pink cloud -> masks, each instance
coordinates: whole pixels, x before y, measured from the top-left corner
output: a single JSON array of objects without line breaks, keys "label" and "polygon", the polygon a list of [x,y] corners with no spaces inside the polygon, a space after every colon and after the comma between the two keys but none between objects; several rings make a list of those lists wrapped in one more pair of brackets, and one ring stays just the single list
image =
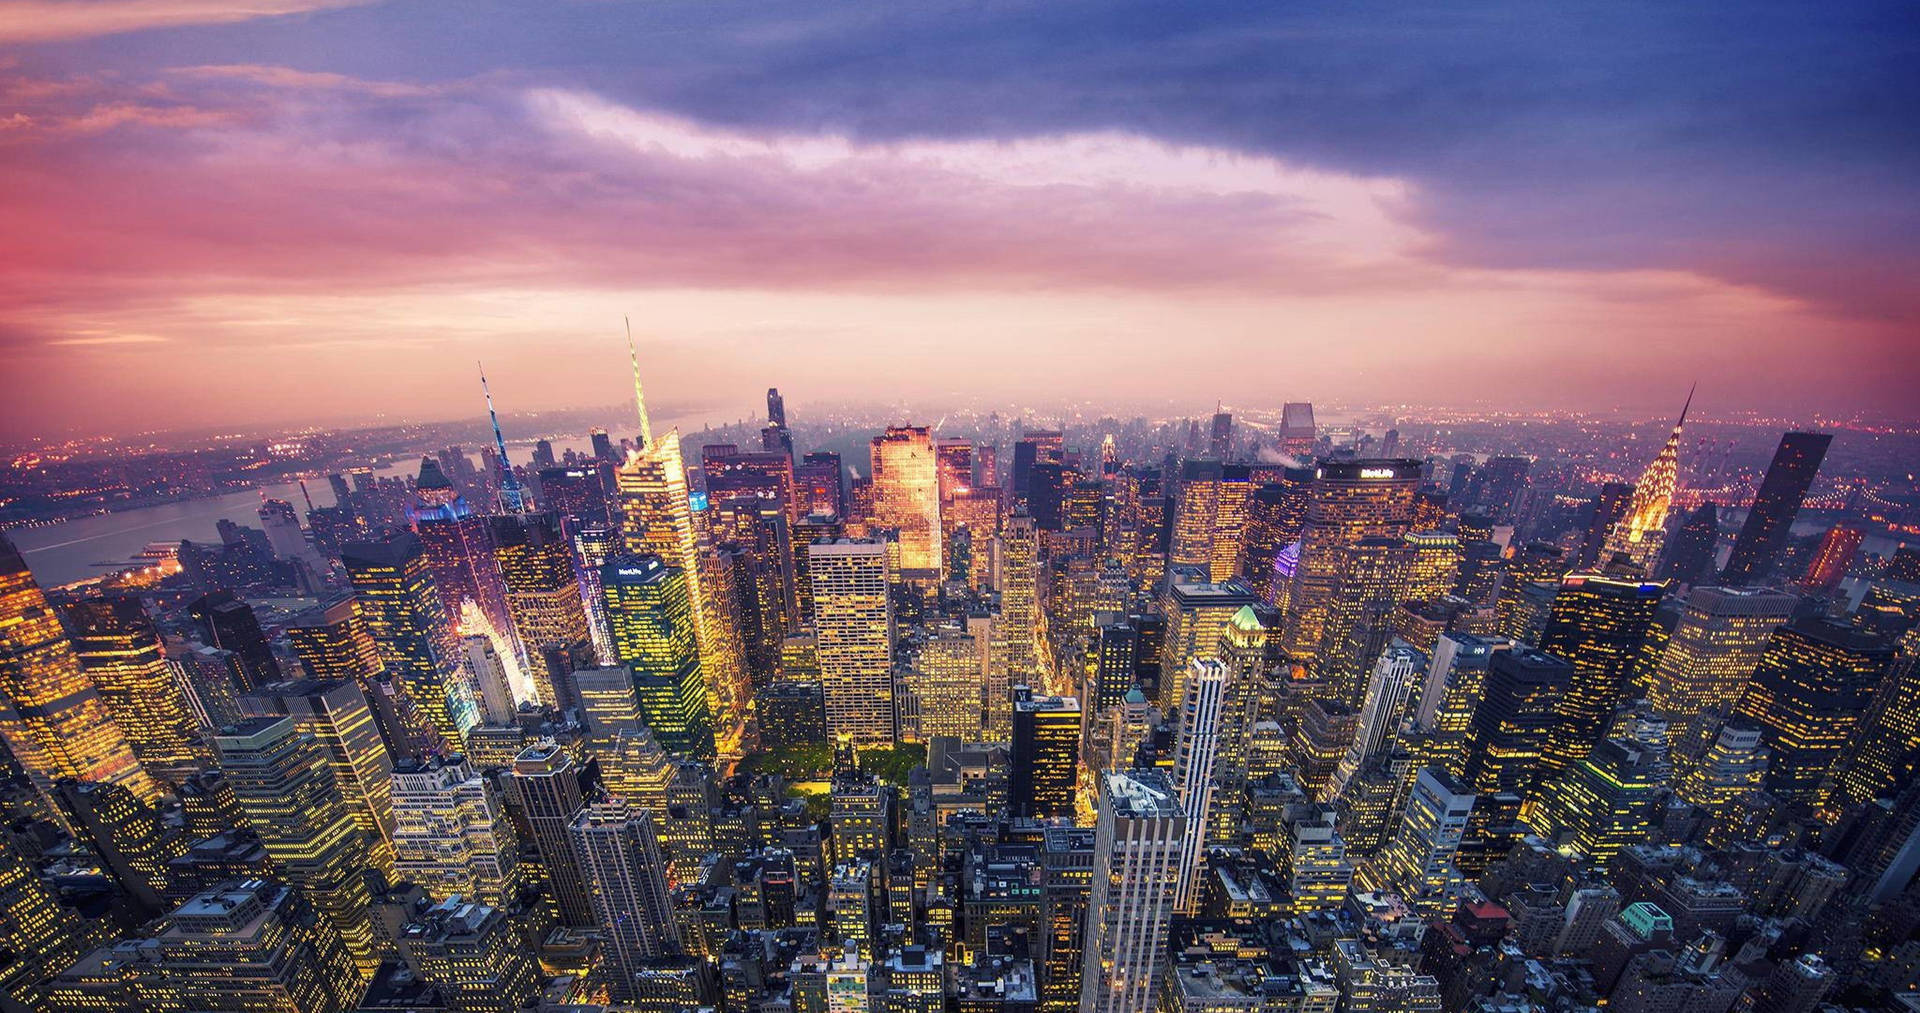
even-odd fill
[{"label": "pink cloud", "polygon": [[[1232,367],[1230,383],[1369,381],[1389,361],[1403,368],[1390,382],[1425,387],[1484,360],[1596,378],[1682,355],[1699,367],[1760,373],[1802,333],[1855,342],[1872,339],[1777,295],[1685,272],[1496,270],[1451,266],[1429,255],[1442,240],[1421,223],[1419,190],[1400,180],[1310,170],[1268,157],[1109,133],[988,141],[868,143],[831,135],[773,135],[713,128],[575,92],[472,82],[429,88],[264,66],[184,67],[155,82],[15,83],[31,123],[0,137],[0,339],[62,378],[10,407],[11,424],[107,405],[155,406],[152,377],[178,374],[189,385],[245,370],[216,406],[182,395],[174,412],[285,412],[316,396],[314,382],[345,388],[370,411],[394,399],[461,405],[470,397],[464,372],[433,381],[452,344],[492,342],[486,354],[537,372],[569,359],[525,356],[644,302],[672,337],[699,344],[658,358],[687,386],[715,383],[731,369],[781,368],[826,385],[845,360],[900,369],[861,383],[927,383],[897,351],[919,346],[922,364],[957,346],[1000,350],[980,362],[1019,362],[1116,386]],[[578,395],[577,378],[554,378],[545,404]],[[847,357],[823,360],[805,349],[819,340]],[[1022,382],[1002,368],[976,382]]]},{"label": "pink cloud", "polygon": [[369,4],[376,0],[0,0],[0,42],[31,43],[111,35],[161,28],[228,23]]}]

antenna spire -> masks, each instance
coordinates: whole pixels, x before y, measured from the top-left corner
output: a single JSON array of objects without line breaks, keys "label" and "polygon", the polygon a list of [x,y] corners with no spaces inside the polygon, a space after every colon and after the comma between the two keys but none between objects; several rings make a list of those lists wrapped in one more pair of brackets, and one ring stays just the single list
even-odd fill
[{"label": "antenna spire", "polygon": [[636,404],[640,429],[641,445],[642,449],[650,448],[654,443],[649,415],[646,407],[637,359],[637,352],[632,338],[630,318],[623,315],[632,366]]},{"label": "antenna spire", "polygon": [[476,361],[484,396],[496,443],[499,472],[499,492],[502,505],[510,513],[525,513],[527,508],[526,497],[513,472],[484,372],[484,365]]},{"label": "antenna spire", "polygon": [[1697,388],[1697,379],[1691,385],[1681,413],[1675,425],[1676,430],[1680,428],[1683,424],[1690,408],[1691,400]]}]

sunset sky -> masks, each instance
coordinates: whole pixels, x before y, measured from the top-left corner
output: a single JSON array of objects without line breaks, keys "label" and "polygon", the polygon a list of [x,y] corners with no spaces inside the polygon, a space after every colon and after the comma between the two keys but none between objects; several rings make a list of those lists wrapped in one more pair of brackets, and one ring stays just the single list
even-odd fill
[{"label": "sunset sky", "polygon": [[768,384],[810,398],[1075,397],[1270,404],[1301,399],[1669,410],[1696,376],[1704,408],[1891,412],[1911,417],[1920,362],[1920,7],[1912,3],[1647,2],[1444,4],[1008,2],[762,3],[644,0],[0,0],[0,347],[9,377],[0,437],[208,424],[344,421],[382,411],[445,419],[479,410],[472,362],[483,359],[503,411],[615,403],[626,388],[621,314],[632,315],[650,391],[670,402],[751,405]]}]

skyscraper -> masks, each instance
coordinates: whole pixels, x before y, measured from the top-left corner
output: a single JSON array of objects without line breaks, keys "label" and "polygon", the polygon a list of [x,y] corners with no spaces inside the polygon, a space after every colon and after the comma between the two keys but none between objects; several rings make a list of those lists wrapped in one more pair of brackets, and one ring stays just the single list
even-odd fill
[{"label": "skyscraper", "polygon": [[943,566],[939,484],[934,445],[928,427],[892,426],[871,441],[871,455],[874,507],[869,528],[898,531],[899,565],[902,579],[939,579]]},{"label": "skyscraper", "polygon": [[1634,494],[1635,485],[1623,482],[1607,482],[1602,485],[1593,501],[1593,511],[1574,562],[1579,568],[1591,568],[1602,562],[1601,555],[1611,533],[1624,515]]},{"label": "skyscraper", "polygon": [[714,756],[714,732],[707,680],[703,676],[692,604],[686,574],[655,556],[628,556],[612,558],[602,569],[601,579],[611,635],[618,660],[631,668],[637,697],[648,726],[666,749],[698,758]]},{"label": "skyscraper", "polygon": [[1075,810],[1075,790],[1078,778],[1082,712],[1078,700],[1072,697],[1040,696],[1016,686],[1012,703],[1012,735],[1008,791],[1011,811],[1016,817],[1052,818],[1072,816]]},{"label": "skyscraper", "polygon": [[143,768],[169,784],[177,784],[209,763],[211,752],[194,717],[191,704],[166,657],[159,634],[136,597],[88,598],[69,607],[64,613],[77,657]]},{"label": "skyscraper", "polygon": [[279,680],[281,674],[266,635],[250,605],[227,590],[218,590],[201,596],[188,609],[206,644],[232,653],[238,662],[243,688],[252,689]]},{"label": "skyscraper", "polygon": [[1847,745],[1893,657],[1892,644],[1874,633],[1826,617],[1803,617],[1776,630],[1736,708],[1736,713],[1756,723],[1772,756],[1765,783],[1768,791],[1788,802],[1821,803],[1822,783]]},{"label": "skyscraper", "polygon": [[11,839],[0,835],[0,943],[14,956],[0,970],[0,989],[30,1010],[45,996],[40,984],[78,959],[93,939],[89,921],[75,909],[62,903],[58,893],[36,870]]},{"label": "skyscraper", "polygon": [[1783,435],[1735,542],[1720,580],[1732,586],[1765,582],[1777,562],[1793,522],[1833,439],[1830,434],[1788,432]]},{"label": "skyscraper", "polygon": [[1281,423],[1277,435],[1277,445],[1281,454],[1294,458],[1302,467],[1308,463],[1316,453],[1317,435],[1312,404],[1304,402],[1289,402],[1284,404]]},{"label": "skyscraper", "polygon": [[308,677],[319,681],[346,680],[359,685],[373,711],[379,733],[392,755],[403,756],[433,748],[420,734],[427,724],[404,685],[388,673],[353,592],[343,592],[296,616],[285,632]]},{"label": "skyscraper", "polygon": [[[497,474],[493,477],[501,508],[508,513],[520,513],[532,508],[531,498],[520,484],[507,453],[506,447],[483,368],[479,370],[481,384],[495,443]],[[546,454],[551,457],[550,445]]]},{"label": "skyscraper", "polygon": [[1155,1008],[1158,972],[1161,967],[1188,833],[1188,821],[1175,790],[1163,772],[1136,770],[1102,774],[1095,836],[1094,875],[1087,908],[1080,1000],[1080,1013],[1149,1013]]},{"label": "skyscraper", "polygon": [[324,918],[316,920],[304,893],[267,879],[237,879],[193,896],[155,926],[152,937],[127,946],[96,950],[57,984],[71,991],[56,999],[57,1008],[100,1008],[97,987],[111,980],[130,1004],[103,1008],[154,1010],[235,1010],[286,1013],[350,1013],[366,990],[365,973],[355,966],[353,954]]},{"label": "skyscraper", "polygon": [[1240,576],[1263,602],[1276,605],[1290,577],[1279,574],[1280,558],[1287,548],[1298,541],[1304,522],[1312,476],[1311,469],[1284,469],[1280,481],[1261,484],[1250,493],[1246,505],[1246,519],[1241,543]]},{"label": "skyscraper", "polygon": [[1645,842],[1653,822],[1655,793],[1663,786],[1657,772],[1656,755],[1646,745],[1632,739],[1610,738],[1593,745],[1587,756],[1569,766],[1529,809],[1529,822],[1547,840],[1569,845],[1601,866],[1606,866],[1625,848]]},{"label": "skyscraper", "polygon": [[887,546],[879,542],[844,540],[810,545],[807,549],[815,615],[816,646],[824,691],[828,734],[833,737],[847,736],[860,743],[891,742],[894,738],[892,655],[894,628],[892,607],[887,588],[889,572]]},{"label": "skyscraper", "polygon": [[362,871],[367,842],[345,799],[321,746],[289,717],[259,717],[223,729],[214,742],[238,802],[282,875],[302,892],[339,935],[365,976],[379,961],[367,912],[372,898]]},{"label": "skyscraper", "polygon": [[1793,582],[1795,587],[1812,594],[1826,594],[1835,590],[1846,576],[1863,542],[1864,532],[1860,527],[1852,524],[1837,524],[1827,530],[1819,543],[1803,575]]},{"label": "skyscraper", "polygon": [[[557,515],[551,514],[519,514],[490,518],[491,538],[504,585],[509,614],[519,641],[535,656],[549,644],[562,644],[584,653],[591,639],[581,594],[568,545]],[[537,678],[530,680],[539,702],[551,704],[558,702],[552,686]]]},{"label": "skyscraper", "polygon": [[44,795],[53,781],[63,778],[119,783],[147,802],[157,800],[162,790],[144,769],[72,647],[63,628],[13,542],[0,533],[0,739]]},{"label": "skyscraper", "polygon": [[570,828],[584,807],[579,772],[569,755],[557,744],[548,739],[527,747],[513,760],[511,785],[546,877],[548,892],[555,904],[561,922],[569,926],[584,927],[597,924],[594,909],[573,844]]},{"label": "skyscraper", "polygon": [[1615,707],[1623,701],[1654,617],[1654,612],[1665,592],[1665,584],[1623,581],[1592,575],[1573,575],[1564,579],[1552,605],[1539,649],[1571,661],[1575,675],[1555,709],[1559,719],[1541,755],[1542,768],[1555,773],[1584,757],[1592,745],[1604,738]]},{"label": "skyscraper", "polygon": [[1325,461],[1316,468],[1301,534],[1301,551],[1288,591],[1286,649],[1296,658],[1319,660],[1334,607],[1344,592],[1343,579],[1349,547],[1367,538],[1401,539],[1411,522],[1415,492],[1421,480],[1421,462],[1409,460]]},{"label": "skyscraper", "polygon": [[634,1001],[641,997],[636,976],[649,962],[682,951],[665,872],[666,868],[650,815],[617,799],[591,804],[574,819],[569,831],[605,947],[608,991],[616,1001]]},{"label": "skyscraper", "polygon": [[458,749],[466,731],[479,721],[478,708],[473,691],[462,674],[457,644],[421,540],[411,533],[396,532],[377,542],[352,543],[342,549],[342,559],[358,598],[361,613],[387,672],[398,678],[429,729],[446,744]]},{"label": "skyscraper", "polygon": [[1220,410],[1213,415],[1211,422],[1208,455],[1215,460],[1225,461],[1231,457],[1234,428],[1234,419],[1231,413]]},{"label": "skyscraper", "polygon": [[475,773],[463,756],[402,761],[392,772],[391,794],[395,823],[393,835],[397,874],[401,880],[420,884],[433,897],[444,900],[458,895],[494,907],[507,908],[517,904],[522,875],[518,862],[518,836],[493,783]]},{"label": "skyscraper", "polygon": [[1215,774],[1230,673],[1226,665],[1214,658],[1197,658],[1190,662],[1179,719],[1172,783],[1187,826],[1192,830],[1185,838],[1173,905],[1178,912],[1192,913],[1196,907],[1206,833],[1216,789]]},{"label": "skyscraper", "polygon": [[1396,642],[1385,648],[1374,664],[1360,711],[1356,736],[1336,775],[1332,790],[1337,796],[1368,759],[1391,746],[1403,720],[1409,716],[1409,704],[1429,666],[1426,655],[1404,643]]},{"label": "skyscraper", "polygon": [[1603,547],[1601,563],[1605,564],[1618,553],[1623,553],[1645,574],[1651,574],[1664,543],[1667,515],[1674,495],[1677,490],[1679,445],[1687,411],[1692,396],[1691,392],[1662,449],[1636,482],[1633,494],[1624,513],[1612,528]]},{"label": "skyscraper", "polygon": [[1359,870],[1358,884],[1368,889],[1390,891],[1402,897],[1423,920],[1453,911],[1466,881],[1453,863],[1477,797],[1472,789],[1443,771],[1430,767],[1422,769],[1416,778],[1398,829],[1381,853]]},{"label": "skyscraper", "polygon": [[1667,545],[1658,573],[1659,579],[1671,581],[1679,585],[1691,586],[1707,580],[1712,573],[1718,536],[1718,508],[1712,501],[1702,503],[1689,513]]},{"label": "skyscraper", "polygon": [[506,591],[494,551],[487,517],[475,513],[432,458],[423,458],[415,489],[416,501],[408,512],[442,605],[441,621],[449,638],[462,631],[486,634],[497,641],[502,654],[519,658],[519,652],[512,641],[512,621],[506,602]]},{"label": "skyscraper", "polygon": [[994,624],[996,663],[1006,668],[1008,684],[1045,685],[1046,666],[1042,644],[1042,615],[1039,605],[1039,558],[1038,529],[1033,518],[1022,511],[1017,511],[1005,519],[999,538],[999,562],[1001,611]]},{"label": "skyscraper", "polygon": [[1692,724],[1703,711],[1713,710],[1723,714],[1739,699],[1777,627],[1789,620],[1796,604],[1795,596],[1777,592],[1735,588],[1695,587],[1688,596],[1648,686],[1648,698],[1659,712],[1679,722]]},{"label": "skyscraper", "polygon": [[393,870],[392,838],[394,818],[390,779],[395,761],[381,736],[371,707],[358,683],[347,680],[295,680],[278,683],[242,697],[239,706],[247,717],[294,719],[298,730],[319,746],[334,776],[335,786],[363,834],[367,862],[387,873]]},{"label": "skyscraper", "polygon": [[1540,777],[1541,759],[1551,732],[1559,723],[1555,708],[1576,676],[1573,664],[1557,656],[1518,647],[1494,653],[1488,663],[1484,693],[1467,726],[1462,781],[1482,796],[1506,793],[1524,796],[1532,793]]}]

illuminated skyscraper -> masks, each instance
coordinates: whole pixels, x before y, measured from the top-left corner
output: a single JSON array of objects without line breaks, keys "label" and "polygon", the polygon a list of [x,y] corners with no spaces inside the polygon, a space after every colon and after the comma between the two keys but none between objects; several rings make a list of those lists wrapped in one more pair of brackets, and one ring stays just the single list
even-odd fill
[{"label": "illuminated skyscraper", "polygon": [[[152,937],[132,944],[94,951],[56,984],[67,991],[55,1001],[62,1009],[224,1010],[260,1013],[350,1013],[366,989],[364,968],[356,968],[354,956],[324,919],[315,920],[311,904],[302,892],[266,879],[236,879],[192,897],[154,926]],[[99,1006],[102,987],[112,981],[129,1005]]]},{"label": "illuminated skyscraper", "polygon": [[1782,437],[1736,540],[1720,580],[1732,586],[1765,582],[1777,562],[1792,525],[1833,438],[1828,434],[1789,431]]},{"label": "illuminated skyscraper", "polygon": [[1618,553],[1623,553],[1645,574],[1651,574],[1664,542],[1667,517],[1678,482],[1678,452],[1686,414],[1692,395],[1692,391],[1663,448],[1639,478],[1624,513],[1612,528],[1603,547],[1600,563],[1604,565]]},{"label": "illuminated skyscraper", "polygon": [[1625,848],[1646,842],[1653,821],[1655,794],[1662,786],[1657,773],[1656,756],[1644,744],[1630,739],[1612,738],[1596,743],[1585,757],[1568,767],[1529,809],[1528,823],[1546,840],[1570,846],[1604,868]]},{"label": "illuminated skyscraper", "polygon": [[1690,725],[1704,711],[1726,712],[1739,699],[1777,627],[1789,621],[1796,603],[1795,596],[1771,591],[1698,586],[1690,592],[1669,641],[1662,652],[1648,687],[1648,699],[1661,714]]},{"label": "illuminated skyscraper", "polygon": [[1864,533],[1860,527],[1850,524],[1838,524],[1828,529],[1815,551],[1804,574],[1793,583],[1795,587],[1812,594],[1826,594],[1835,590],[1846,576],[1862,544]]},{"label": "illuminated skyscraper", "polygon": [[362,616],[356,595],[343,591],[296,617],[285,631],[309,678],[320,681],[343,680],[356,683],[364,694],[389,753],[400,757],[433,748],[432,735],[421,735],[427,724],[403,683],[397,682],[385,667],[381,654]]},{"label": "illuminated skyscraper", "polygon": [[1017,511],[1005,520],[999,536],[999,567],[1001,610],[994,624],[994,654],[996,662],[1007,671],[1007,684],[1046,685],[1044,677],[1048,667],[1043,656],[1042,616],[1038,600],[1039,587],[1038,530],[1033,518],[1022,511]]},{"label": "illuminated skyscraper", "polygon": [[1626,697],[1634,669],[1653,621],[1654,612],[1666,590],[1665,584],[1622,581],[1591,575],[1575,575],[1565,578],[1553,603],[1539,649],[1571,661],[1575,675],[1555,709],[1559,719],[1541,755],[1541,767],[1555,773],[1584,757],[1589,749],[1606,735],[1613,711]]},{"label": "illuminated skyscraper", "polygon": [[211,752],[193,715],[192,706],[165,655],[159,634],[136,597],[86,599],[69,607],[64,613],[76,654],[116,724],[121,728],[138,761],[149,773],[174,785],[209,764]]},{"label": "illuminated skyscraper", "polygon": [[13,958],[0,967],[0,990],[27,1009],[42,1008],[36,1005],[44,994],[40,983],[73,963],[95,939],[89,921],[75,909],[63,904],[56,890],[40,876],[12,840],[0,834],[0,943]]},{"label": "illuminated skyscraper", "polygon": [[1903,634],[1887,675],[1881,680],[1855,734],[1853,744],[1836,767],[1837,801],[1847,806],[1897,794],[1915,750],[1920,750],[1920,627]]},{"label": "illuminated skyscraper", "polygon": [[162,790],[137,761],[134,751],[76,655],[59,620],[11,540],[0,534],[0,738],[42,793],[59,778],[120,783],[145,801],[156,801]]},{"label": "illuminated skyscraper", "polygon": [[1215,798],[1219,743],[1231,674],[1226,665],[1214,658],[1196,658],[1189,664],[1179,722],[1172,781],[1188,827],[1193,831],[1185,838],[1174,902],[1176,912],[1191,913],[1196,909],[1206,832]]},{"label": "illuminated skyscraper", "polygon": [[1064,434],[1057,431],[1028,431],[1015,443],[1011,471],[1011,490],[1015,503],[1025,503],[1030,492],[1031,468],[1037,462],[1059,459],[1064,449]]},{"label": "illuminated skyscraper", "polygon": [[699,613],[704,624],[700,632],[702,673],[708,689],[710,713],[718,745],[731,756],[738,752],[752,689],[747,670],[740,586],[751,581],[745,556],[730,546],[724,549],[703,551],[700,556],[702,571],[698,584],[707,601]]},{"label": "illuminated skyscraper", "polygon": [[1434,600],[1452,592],[1460,573],[1462,550],[1458,537],[1449,533],[1437,531],[1407,532],[1402,540],[1407,551],[1406,586],[1401,598],[1412,600]]},{"label": "illuminated skyscraper", "polygon": [[504,909],[515,905],[522,878],[518,863],[518,836],[493,783],[477,774],[463,757],[457,756],[406,761],[393,769],[391,792],[395,820],[394,843],[399,880],[418,883],[435,899],[446,900],[456,895]]},{"label": "illuminated skyscraper", "polygon": [[894,741],[892,651],[895,624],[888,592],[887,546],[877,542],[845,540],[808,546],[809,570],[814,603],[816,647],[824,693],[828,733],[833,738],[850,737],[861,744]]},{"label": "illuminated skyscraper", "polygon": [[1193,659],[1214,656],[1226,629],[1243,608],[1257,604],[1252,592],[1237,582],[1218,584],[1170,580],[1161,597],[1161,611],[1166,625],[1159,656],[1161,677],[1158,692],[1163,707],[1170,712],[1177,710],[1185,699],[1184,682]]},{"label": "illuminated skyscraper", "polygon": [[1347,558],[1349,546],[1369,538],[1401,539],[1411,522],[1414,495],[1421,480],[1421,463],[1410,460],[1325,461],[1316,468],[1301,534],[1301,549],[1287,595],[1286,649],[1295,658],[1320,660],[1335,605],[1345,592],[1342,575],[1353,570]]},{"label": "illuminated skyscraper", "polygon": [[[569,548],[557,515],[550,514],[514,514],[490,519],[492,541],[505,588],[507,604],[518,639],[534,655],[550,644],[563,644],[584,652],[591,636]],[[530,680],[539,702],[550,704],[557,702],[553,687],[537,678]]]},{"label": "illuminated skyscraper", "polygon": [[611,634],[618,660],[631,668],[642,713],[661,744],[669,750],[699,758],[713,757],[714,745],[711,706],[698,647],[695,617],[685,574],[654,555],[617,557],[603,566],[601,580],[606,600]]},{"label": "illuminated skyscraper", "polygon": [[1378,856],[1361,867],[1356,884],[1366,889],[1391,891],[1403,898],[1422,920],[1452,912],[1466,883],[1453,863],[1477,797],[1470,788],[1443,771],[1424,767],[1417,776],[1398,829]]},{"label": "illuminated skyscraper", "polygon": [[442,620],[450,637],[462,631],[486,634],[498,640],[503,655],[520,656],[512,641],[512,621],[487,518],[474,512],[432,459],[424,457],[416,487],[416,501],[409,514],[442,604]]},{"label": "illuminated skyscraper", "polygon": [[637,975],[649,962],[682,952],[681,939],[674,917],[664,861],[650,815],[643,809],[632,809],[621,799],[591,804],[574,819],[569,832],[591,900],[605,949],[607,990],[616,1001],[635,1001],[642,997]]},{"label": "illuminated skyscraper", "polygon": [[596,924],[593,905],[573,847],[570,829],[583,807],[579,770],[568,754],[550,739],[525,748],[513,761],[511,785],[546,875],[548,895],[554,900],[560,920],[568,926],[583,927]]},{"label": "illuminated skyscraper", "polygon": [[1540,778],[1541,758],[1552,730],[1559,724],[1556,708],[1576,677],[1573,665],[1560,657],[1517,647],[1494,653],[1488,664],[1483,694],[1467,727],[1463,781],[1483,797],[1503,793],[1525,796],[1532,793]]},{"label": "illuminated skyscraper", "polygon": [[874,509],[869,528],[898,531],[901,579],[937,579],[943,568],[939,483],[935,451],[928,427],[890,426],[882,435],[872,438],[871,451]]},{"label": "illuminated skyscraper", "polygon": [[1017,686],[1013,691],[1009,786],[1010,809],[1016,817],[1052,818],[1071,817],[1075,810],[1075,791],[1078,778],[1082,715],[1078,700],[1072,697],[1038,696]]},{"label": "illuminated skyscraper", "polygon": [[1310,469],[1287,468],[1283,471],[1281,481],[1258,485],[1247,498],[1246,521],[1241,545],[1240,576],[1263,602],[1274,605],[1290,577],[1282,577],[1278,571],[1280,557],[1287,548],[1298,541],[1304,524],[1312,473]]},{"label": "illuminated skyscraper", "polygon": [[399,679],[429,729],[450,746],[457,748],[467,730],[478,723],[479,712],[473,691],[462,674],[458,648],[420,538],[401,531],[376,542],[352,543],[342,549],[342,559],[358,598],[359,609],[387,672]]},{"label": "illuminated skyscraper", "polygon": [[379,964],[368,912],[372,897],[363,874],[367,840],[342,793],[322,747],[289,717],[250,718],[222,731],[214,741],[237,800],[282,875],[300,890],[339,934],[364,976]]},{"label": "illuminated skyscraper", "polygon": [[1849,742],[1893,656],[1892,645],[1878,635],[1827,617],[1806,617],[1776,630],[1735,710],[1761,727],[1763,741],[1772,754],[1766,780],[1766,789],[1787,802],[1821,803],[1822,783]]},{"label": "illuminated skyscraper", "polygon": [[1359,704],[1364,697],[1366,676],[1370,666],[1387,644],[1390,618],[1409,589],[1408,569],[1414,550],[1401,538],[1365,537],[1339,550],[1333,596],[1324,612],[1323,640],[1315,652],[1321,677],[1331,691],[1350,703]]},{"label": "illuminated skyscraper", "polygon": [[583,609],[588,621],[590,635],[597,658],[603,662],[610,662],[615,656],[606,615],[604,593],[600,583],[601,569],[608,560],[623,552],[623,541],[618,531],[612,528],[588,526],[574,536],[578,581],[580,585]]},{"label": "illuminated skyscraper", "polygon": [[[926,739],[947,735],[968,742],[994,738],[986,735],[990,675],[992,622],[986,616],[969,617],[963,626],[951,624],[937,627],[921,646],[913,664],[920,701],[921,734]],[[999,700],[996,707],[1004,713],[1009,704]]]},{"label": "illuminated skyscraper", "polygon": [[461,1013],[510,1013],[534,1006],[540,990],[539,969],[517,926],[498,908],[464,898],[444,900],[408,923],[395,941],[406,966],[441,994],[449,1009]]},{"label": "illuminated skyscraper", "polygon": [[1690,765],[1675,786],[1677,795],[1686,802],[1703,807],[1710,812],[1718,812],[1740,796],[1762,786],[1770,754],[1763,744],[1763,735],[1759,726],[1744,718],[1734,717],[1722,724],[1713,743],[1698,761]]},{"label": "illuminated skyscraper", "polygon": [[1409,717],[1409,704],[1429,666],[1427,657],[1407,644],[1395,642],[1382,652],[1374,665],[1359,715],[1356,735],[1335,776],[1331,793],[1338,795],[1366,761],[1393,746],[1403,720]]},{"label": "illuminated skyscraper", "polygon": [[276,684],[242,697],[239,704],[244,715],[256,718],[292,717],[300,731],[319,745],[334,775],[335,786],[363,834],[369,863],[387,873],[393,870],[392,841],[394,818],[390,779],[395,762],[380,734],[372,709],[358,683],[347,680],[295,680]]},{"label": "illuminated skyscraper", "polygon": [[117,784],[63,780],[55,784],[52,795],[77,841],[98,858],[103,869],[134,901],[144,914],[150,917],[164,913],[167,907],[160,897],[168,885],[168,862],[184,853],[189,842],[182,834],[162,820],[160,814]]},{"label": "illuminated skyscraper", "polygon": [[[508,513],[521,513],[532,508],[531,496],[521,487],[508,456],[503,436],[491,397],[483,367],[480,368],[480,379],[495,442],[497,474],[493,478],[502,509]],[[549,445],[546,456],[551,459],[551,449]]]},{"label": "illuminated skyscraper", "polygon": [[1101,774],[1092,880],[1083,939],[1085,956],[1079,1007],[1081,1013],[1148,1013],[1155,1009],[1158,975],[1163,959],[1188,833],[1188,822],[1176,791],[1164,773],[1138,770]]}]

